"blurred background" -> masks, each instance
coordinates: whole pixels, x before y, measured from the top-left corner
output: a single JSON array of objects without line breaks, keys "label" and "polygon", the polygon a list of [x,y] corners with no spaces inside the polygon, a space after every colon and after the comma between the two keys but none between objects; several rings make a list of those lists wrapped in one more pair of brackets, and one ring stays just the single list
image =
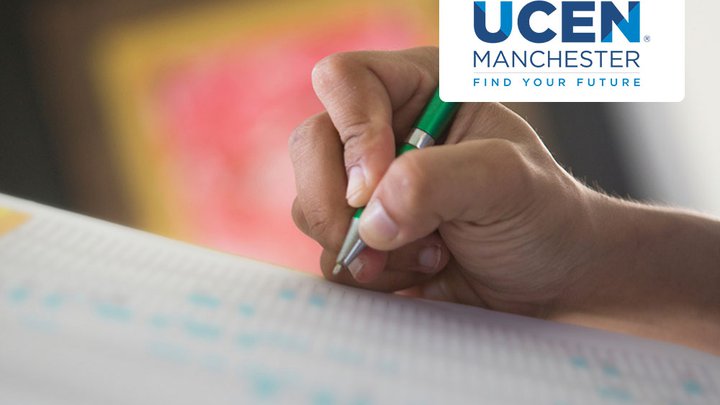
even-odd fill
[{"label": "blurred background", "polygon": [[[306,117],[322,110],[310,86],[310,72],[314,63],[329,53],[359,49],[397,49],[437,43],[437,9],[436,0],[366,0],[358,3],[320,0],[122,0],[2,0],[0,10],[0,192],[26,198],[198,244],[310,272],[317,272],[320,248],[294,228],[289,210],[296,191],[286,146],[290,131]],[[720,87],[714,75],[720,56],[707,48],[720,36],[720,28],[710,19],[720,11],[720,3],[687,3],[687,100],[678,104],[509,104],[533,125],[558,160],[576,176],[614,195],[685,207],[720,216],[720,133],[715,122]]]}]

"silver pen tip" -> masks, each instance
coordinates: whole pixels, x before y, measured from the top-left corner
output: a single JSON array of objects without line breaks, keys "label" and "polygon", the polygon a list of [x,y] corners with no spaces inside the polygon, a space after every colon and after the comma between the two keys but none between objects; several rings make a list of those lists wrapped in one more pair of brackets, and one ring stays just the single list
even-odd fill
[{"label": "silver pen tip", "polygon": [[334,268],[332,273],[333,275],[337,275],[341,272],[343,267],[342,263],[337,263]]}]

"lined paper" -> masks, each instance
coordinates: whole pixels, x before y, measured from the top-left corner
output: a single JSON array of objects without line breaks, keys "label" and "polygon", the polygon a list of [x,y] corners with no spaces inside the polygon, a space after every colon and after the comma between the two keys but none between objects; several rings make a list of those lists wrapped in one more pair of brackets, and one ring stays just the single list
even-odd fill
[{"label": "lined paper", "polygon": [[76,404],[89,403],[281,403],[327,405],[479,403],[488,404],[719,404],[720,361],[717,357],[672,345],[458,305],[434,303],[344,287],[316,277],[204,249],[0,195],[0,207],[22,214],[27,220],[0,238],[0,403]]}]

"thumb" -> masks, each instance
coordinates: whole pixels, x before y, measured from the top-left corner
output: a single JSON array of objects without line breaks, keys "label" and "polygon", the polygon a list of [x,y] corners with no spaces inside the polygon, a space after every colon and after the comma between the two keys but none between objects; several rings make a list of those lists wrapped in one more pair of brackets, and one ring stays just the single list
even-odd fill
[{"label": "thumb", "polygon": [[444,222],[455,221],[465,221],[480,225],[494,223],[509,218],[531,202],[533,168],[523,155],[522,146],[503,139],[481,139],[450,145],[443,145],[406,153],[394,161],[380,182],[360,220],[359,230],[362,238],[370,247],[379,250],[393,250],[432,233]]}]

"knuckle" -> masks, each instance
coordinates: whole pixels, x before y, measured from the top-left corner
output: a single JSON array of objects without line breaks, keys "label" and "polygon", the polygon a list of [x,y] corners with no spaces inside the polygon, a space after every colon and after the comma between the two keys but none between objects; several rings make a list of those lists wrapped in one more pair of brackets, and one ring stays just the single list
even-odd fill
[{"label": "knuckle", "polygon": [[304,232],[307,230],[307,223],[306,219],[299,202],[298,198],[295,198],[292,205],[291,212],[292,218],[297,228]]},{"label": "knuckle", "polygon": [[351,53],[336,53],[325,57],[315,64],[311,76],[314,85],[322,87],[322,84],[334,82],[336,79],[344,77],[348,71],[354,64]]},{"label": "knuckle", "polygon": [[311,117],[307,119],[292,131],[288,141],[288,146],[292,157],[293,156],[304,153],[308,150],[311,150],[317,139],[316,135],[322,131],[327,124],[327,120],[322,114]]},{"label": "knuckle", "polygon": [[367,120],[353,123],[343,128],[339,133],[344,149],[344,156],[346,167],[352,166],[369,155],[376,155],[387,150],[388,142],[391,142],[392,136],[392,129],[387,123],[375,121]]},{"label": "knuckle", "polygon": [[340,136],[342,141],[345,146],[354,146],[356,145],[365,138],[363,135],[371,132],[373,125],[369,120],[365,120],[361,121],[353,122],[347,124],[342,127],[342,131],[340,131]]},{"label": "knuckle", "polygon": [[325,248],[339,248],[342,236],[338,231],[338,224],[331,220],[332,216],[331,217],[329,210],[318,207],[309,208],[305,213],[306,229],[307,229],[306,234],[317,241]]},{"label": "knuckle", "polygon": [[388,142],[392,140],[394,135],[391,124],[381,119],[362,116],[358,116],[355,120],[342,124],[339,128],[339,135],[345,148],[360,149],[366,150],[376,148],[387,148]]},{"label": "knuckle", "polygon": [[291,154],[297,151],[302,144],[306,141],[307,133],[302,123],[301,125],[295,128],[290,135],[288,141],[288,148]]},{"label": "knuckle", "polygon": [[363,138],[360,132],[352,132],[352,133],[345,135],[343,140],[344,146],[344,161],[346,167],[350,167],[356,164],[364,158],[365,154],[365,150],[363,146]]},{"label": "knuckle", "polygon": [[489,139],[484,142],[485,153],[492,159],[490,160],[502,167],[506,164],[511,165],[516,164],[518,159],[520,159],[520,152],[514,143],[506,139],[499,139]]},{"label": "knuckle", "polygon": [[320,214],[316,212],[314,215],[312,215],[307,219],[308,223],[308,231],[311,236],[317,239],[320,238],[326,234],[330,226],[329,222],[325,216]]},{"label": "knuckle", "polygon": [[495,102],[476,103],[475,116],[476,120],[487,120],[484,122],[491,122],[498,121],[496,117],[504,115],[505,108],[502,104]]},{"label": "knuckle", "polygon": [[315,205],[309,206],[305,204],[304,208],[297,197],[293,203],[292,212],[292,218],[296,225],[303,233],[316,241],[325,248],[339,250],[339,246],[342,242],[341,238],[344,236],[340,231],[342,230],[339,223],[333,220],[334,216],[332,210]]}]

